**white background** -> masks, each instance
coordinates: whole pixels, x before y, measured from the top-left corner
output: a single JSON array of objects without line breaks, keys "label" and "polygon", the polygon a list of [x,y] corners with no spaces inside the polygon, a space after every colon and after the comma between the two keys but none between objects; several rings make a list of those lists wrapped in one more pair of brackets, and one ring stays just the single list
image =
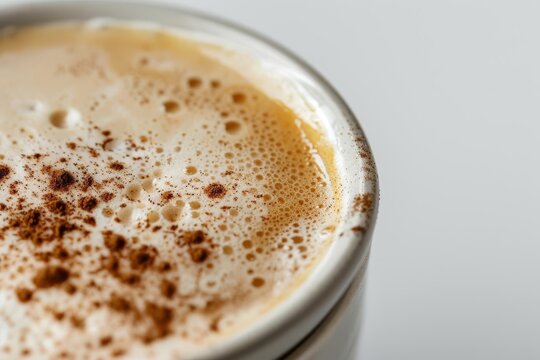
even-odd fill
[{"label": "white background", "polygon": [[362,360],[411,359],[540,359],[540,1],[438,0],[186,0],[176,2],[236,21],[267,35],[288,47],[319,69],[338,89],[359,117],[373,148],[379,168],[382,193],[380,212],[371,259],[362,349]]}]

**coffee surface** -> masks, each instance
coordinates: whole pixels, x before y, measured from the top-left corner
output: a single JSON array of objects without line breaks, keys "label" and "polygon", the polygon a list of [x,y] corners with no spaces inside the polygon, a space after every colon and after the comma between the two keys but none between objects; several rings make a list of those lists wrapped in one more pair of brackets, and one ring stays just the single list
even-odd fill
[{"label": "coffee surface", "polygon": [[255,323],[299,286],[331,241],[339,210],[330,150],[323,143],[321,134],[285,105],[259,90],[256,84],[208,54],[232,51],[174,35],[163,30],[143,30],[118,25],[93,28],[80,24],[20,28],[0,34],[0,277],[0,358],[20,357],[71,358],[190,357]]}]

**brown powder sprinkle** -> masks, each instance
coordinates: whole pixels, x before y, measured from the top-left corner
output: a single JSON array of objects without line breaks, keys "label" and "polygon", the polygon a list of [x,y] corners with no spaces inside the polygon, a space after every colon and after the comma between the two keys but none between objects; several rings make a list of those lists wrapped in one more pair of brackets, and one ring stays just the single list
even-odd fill
[{"label": "brown powder sprinkle", "polygon": [[112,138],[106,138],[101,145],[102,149],[105,150],[109,150],[111,149],[111,145],[113,144],[115,140]]},{"label": "brown powder sprinkle", "polygon": [[197,231],[189,231],[184,233],[183,236],[183,243],[190,245],[195,244],[199,244],[203,243],[207,236],[206,233],[200,230],[195,230]]},{"label": "brown powder sprinkle", "polygon": [[66,293],[72,295],[77,292],[77,287],[75,285],[71,284],[66,284],[65,289]]},{"label": "brown powder sprinkle", "polygon": [[159,264],[158,269],[159,272],[164,273],[170,271],[172,269],[172,265],[168,262],[161,262],[163,263]]},{"label": "brown powder sprinkle", "polygon": [[210,325],[209,324],[209,329],[214,332],[218,332],[219,330],[219,325],[220,317],[213,319]]},{"label": "brown powder sprinkle", "polygon": [[21,353],[22,356],[28,356],[32,354],[30,353],[32,353],[30,349],[25,348],[25,349],[22,350]]},{"label": "brown powder sprinkle", "polygon": [[162,295],[170,299],[173,297],[176,292],[176,285],[172,282],[168,280],[163,280],[160,285],[160,291]]},{"label": "brown powder sprinkle", "polygon": [[205,261],[208,257],[209,256],[209,252],[207,249],[198,247],[196,248],[190,248],[189,251],[190,256],[193,262],[197,263],[201,263]]},{"label": "brown powder sprinkle", "polygon": [[60,260],[66,260],[69,256],[69,255],[68,251],[64,248],[60,246],[58,246],[53,249],[52,254],[53,257]]},{"label": "brown powder sprinkle", "polygon": [[117,161],[110,163],[109,166],[112,170],[119,171],[124,169],[124,165],[121,163]]},{"label": "brown powder sprinkle", "polygon": [[123,283],[130,286],[133,286],[137,284],[141,281],[141,279],[140,275],[133,273],[130,273],[126,274],[122,274],[119,276],[119,280]]},{"label": "brown powder sprinkle", "polygon": [[111,344],[113,339],[112,338],[111,336],[103,336],[105,337],[100,338],[100,345],[103,347],[105,347]]},{"label": "brown powder sprinkle", "polygon": [[153,320],[156,325],[160,326],[164,326],[170,323],[173,317],[173,310],[165,306],[161,306],[147,301],[145,309],[145,313]]},{"label": "brown powder sprinkle", "polygon": [[76,226],[67,222],[62,221],[58,221],[53,224],[53,238],[51,239],[62,239],[66,233],[76,230]]},{"label": "brown powder sprinkle", "polygon": [[215,199],[223,198],[224,197],[226,193],[226,189],[222,184],[216,183],[212,183],[207,186],[204,189],[205,194],[210,198]]},{"label": "brown powder sprinkle", "polygon": [[151,302],[147,302],[145,308],[145,313],[152,321],[152,327],[148,331],[143,338],[144,343],[148,343],[163,337],[167,336],[170,332],[170,326],[174,316],[173,310],[170,308],[165,306],[161,306]]},{"label": "brown powder sprinkle", "polygon": [[133,307],[132,303],[127,299],[116,294],[113,294],[110,299],[109,302],[109,307],[115,311],[125,313],[130,311],[134,308]]},{"label": "brown powder sprinkle", "polygon": [[0,165],[0,182],[7,178],[9,175],[11,171],[11,170],[7,165],[1,164]]},{"label": "brown powder sprinkle", "polygon": [[116,275],[119,270],[120,266],[120,262],[117,256],[111,256],[105,259],[104,258],[103,265],[104,269],[111,273],[111,274]]},{"label": "brown powder sprinkle", "polygon": [[104,243],[105,245],[110,251],[115,252],[120,251],[125,247],[127,242],[125,238],[122,235],[116,234],[110,231],[104,231],[103,233]]},{"label": "brown powder sprinkle", "polygon": [[354,232],[359,232],[363,233],[365,232],[365,228],[361,226],[355,226],[350,229]]},{"label": "brown powder sprinkle", "polygon": [[50,185],[51,189],[55,191],[66,191],[75,183],[75,179],[73,175],[69,172],[65,170],[56,170],[51,173]]},{"label": "brown powder sprinkle", "polygon": [[98,201],[95,197],[91,196],[86,196],[79,199],[79,207],[84,210],[88,212],[92,212],[96,207],[98,205]]},{"label": "brown powder sprinkle", "polygon": [[64,220],[56,218],[45,213],[45,210],[30,209],[24,212],[12,214],[7,226],[1,229],[4,230],[14,230],[20,240],[29,240],[36,245],[41,245],[43,242],[61,239],[67,233],[76,230],[77,226]]},{"label": "brown powder sprinkle", "polygon": [[108,202],[114,198],[114,194],[110,192],[106,192],[102,194],[101,193],[100,199],[105,202]]},{"label": "brown powder sprinkle", "polygon": [[144,245],[139,248],[132,250],[129,255],[130,263],[132,268],[135,269],[145,270],[153,264],[156,257],[158,253],[156,248],[146,245]]},{"label": "brown powder sprinkle", "polygon": [[85,320],[79,316],[73,315],[69,319],[73,327],[80,329],[83,329],[85,326]]},{"label": "brown powder sprinkle", "polygon": [[33,293],[30,289],[24,288],[17,288],[16,291],[16,295],[18,299],[21,303],[25,303],[29,302],[32,298],[33,297]]},{"label": "brown powder sprinkle", "polygon": [[88,175],[83,178],[81,186],[82,191],[86,192],[94,183],[94,179],[93,177]]},{"label": "brown powder sprinkle", "polygon": [[126,350],[122,349],[115,349],[115,350],[111,352],[111,356],[114,357],[119,357],[123,356],[126,352]]},{"label": "brown powder sprinkle", "polygon": [[58,199],[48,202],[46,206],[49,210],[50,211],[55,214],[61,215],[63,216],[67,214],[68,210],[68,205],[63,201]]},{"label": "brown powder sprinkle", "polygon": [[163,202],[164,203],[168,203],[174,196],[174,195],[171,191],[167,191],[163,193],[161,197]]},{"label": "brown powder sprinkle", "polygon": [[37,210],[30,210],[24,215],[23,220],[24,224],[29,227],[35,227],[39,224],[41,217],[41,212]]},{"label": "brown powder sprinkle", "polygon": [[65,313],[63,312],[55,311],[51,311],[53,317],[58,321],[62,321],[65,317]]},{"label": "brown powder sprinkle", "polygon": [[362,213],[366,213],[368,212],[372,209],[374,201],[373,200],[373,194],[367,193],[365,194],[357,195],[354,199],[353,209]]},{"label": "brown powder sprinkle", "polygon": [[35,275],[32,280],[35,286],[42,289],[50,288],[61,284],[68,280],[70,275],[69,271],[65,268],[61,266],[47,266],[37,271]]},{"label": "brown powder sprinkle", "polygon": [[9,193],[10,195],[14,195],[18,194],[18,186],[20,183],[19,181],[15,181],[9,185]]},{"label": "brown powder sprinkle", "polygon": [[91,216],[88,216],[83,219],[83,221],[84,223],[91,226],[96,226],[96,222],[95,218]]},{"label": "brown powder sprinkle", "polygon": [[32,209],[20,214],[15,214],[9,220],[8,226],[3,228],[3,230],[14,230],[20,240],[29,240],[36,245],[40,245],[44,242],[60,239],[68,232],[73,231],[77,228],[76,226],[63,220],[51,218],[50,216],[46,216],[40,210]]},{"label": "brown powder sprinkle", "polygon": [[37,210],[30,210],[26,212],[16,216],[10,220],[10,226],[7,228],[12,228],[16,230],[18,235],[20,239],[25,240],[30,240],[38,244],[42,242],[41,240],[38,240],[41,236],[40,232],[34,230],[40,222],[41,217],[41,213]]},{"label": "brown powder sprinkle", "polygon": [[95,158],[97,158],[99,154],[94,148],[88,148],[88,151],[91,156]]}]

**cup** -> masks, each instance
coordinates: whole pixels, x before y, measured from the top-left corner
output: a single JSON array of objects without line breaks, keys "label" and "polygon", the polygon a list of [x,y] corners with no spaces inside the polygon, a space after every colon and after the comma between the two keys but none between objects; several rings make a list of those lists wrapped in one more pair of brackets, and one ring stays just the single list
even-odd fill
[{"label": "cup", "polygon": [[157,4],[153,2],[89,1],[72,2],[48,1],[37,3],[0,4],[0,27],[24,25],[71,20],[82,21],[98,18],[149,22],[205,38],[254,56],[264,64],[271,74],[284,78],[294,87],[317,116],[326,120],[321,123],[328,140],[332,143],[342,191],[342,219],[336,231],[336,239],[321,262],[289,297],[267,314],[259,318],[247,330],[231,336],[202,355],[200,359],[332,359],[336,360],[357,359],[361,319],[362,299],[371,240],[378,207],[378,185],[376,169],[368,142],[357,120],[345,102],[325,79],[301,59],[274,42],[251,31],[226,21],[171,5]]}]

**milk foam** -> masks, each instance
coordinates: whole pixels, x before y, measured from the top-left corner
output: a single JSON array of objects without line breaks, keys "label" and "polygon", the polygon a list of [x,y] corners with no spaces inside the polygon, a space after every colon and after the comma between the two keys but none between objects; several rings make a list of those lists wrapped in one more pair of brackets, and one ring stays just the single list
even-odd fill
[{"label": "milk foam", "polygon": [[20,355],[75,358],[176,356],[189,357],[204,352],[207,347],[249,327],[303,278],[332,237],[339,210],[328,151],[321,148],[320,134],[288,108],[254,86],[251,79],[214,59],[225,48],[178,38],[161,30],[138,30],[115,26],[61,25],[16,30],[0,39],[0,177],[3,165],[7,172],[0,180],[0,224],[3,228],[0,244],[0,358]]}]

